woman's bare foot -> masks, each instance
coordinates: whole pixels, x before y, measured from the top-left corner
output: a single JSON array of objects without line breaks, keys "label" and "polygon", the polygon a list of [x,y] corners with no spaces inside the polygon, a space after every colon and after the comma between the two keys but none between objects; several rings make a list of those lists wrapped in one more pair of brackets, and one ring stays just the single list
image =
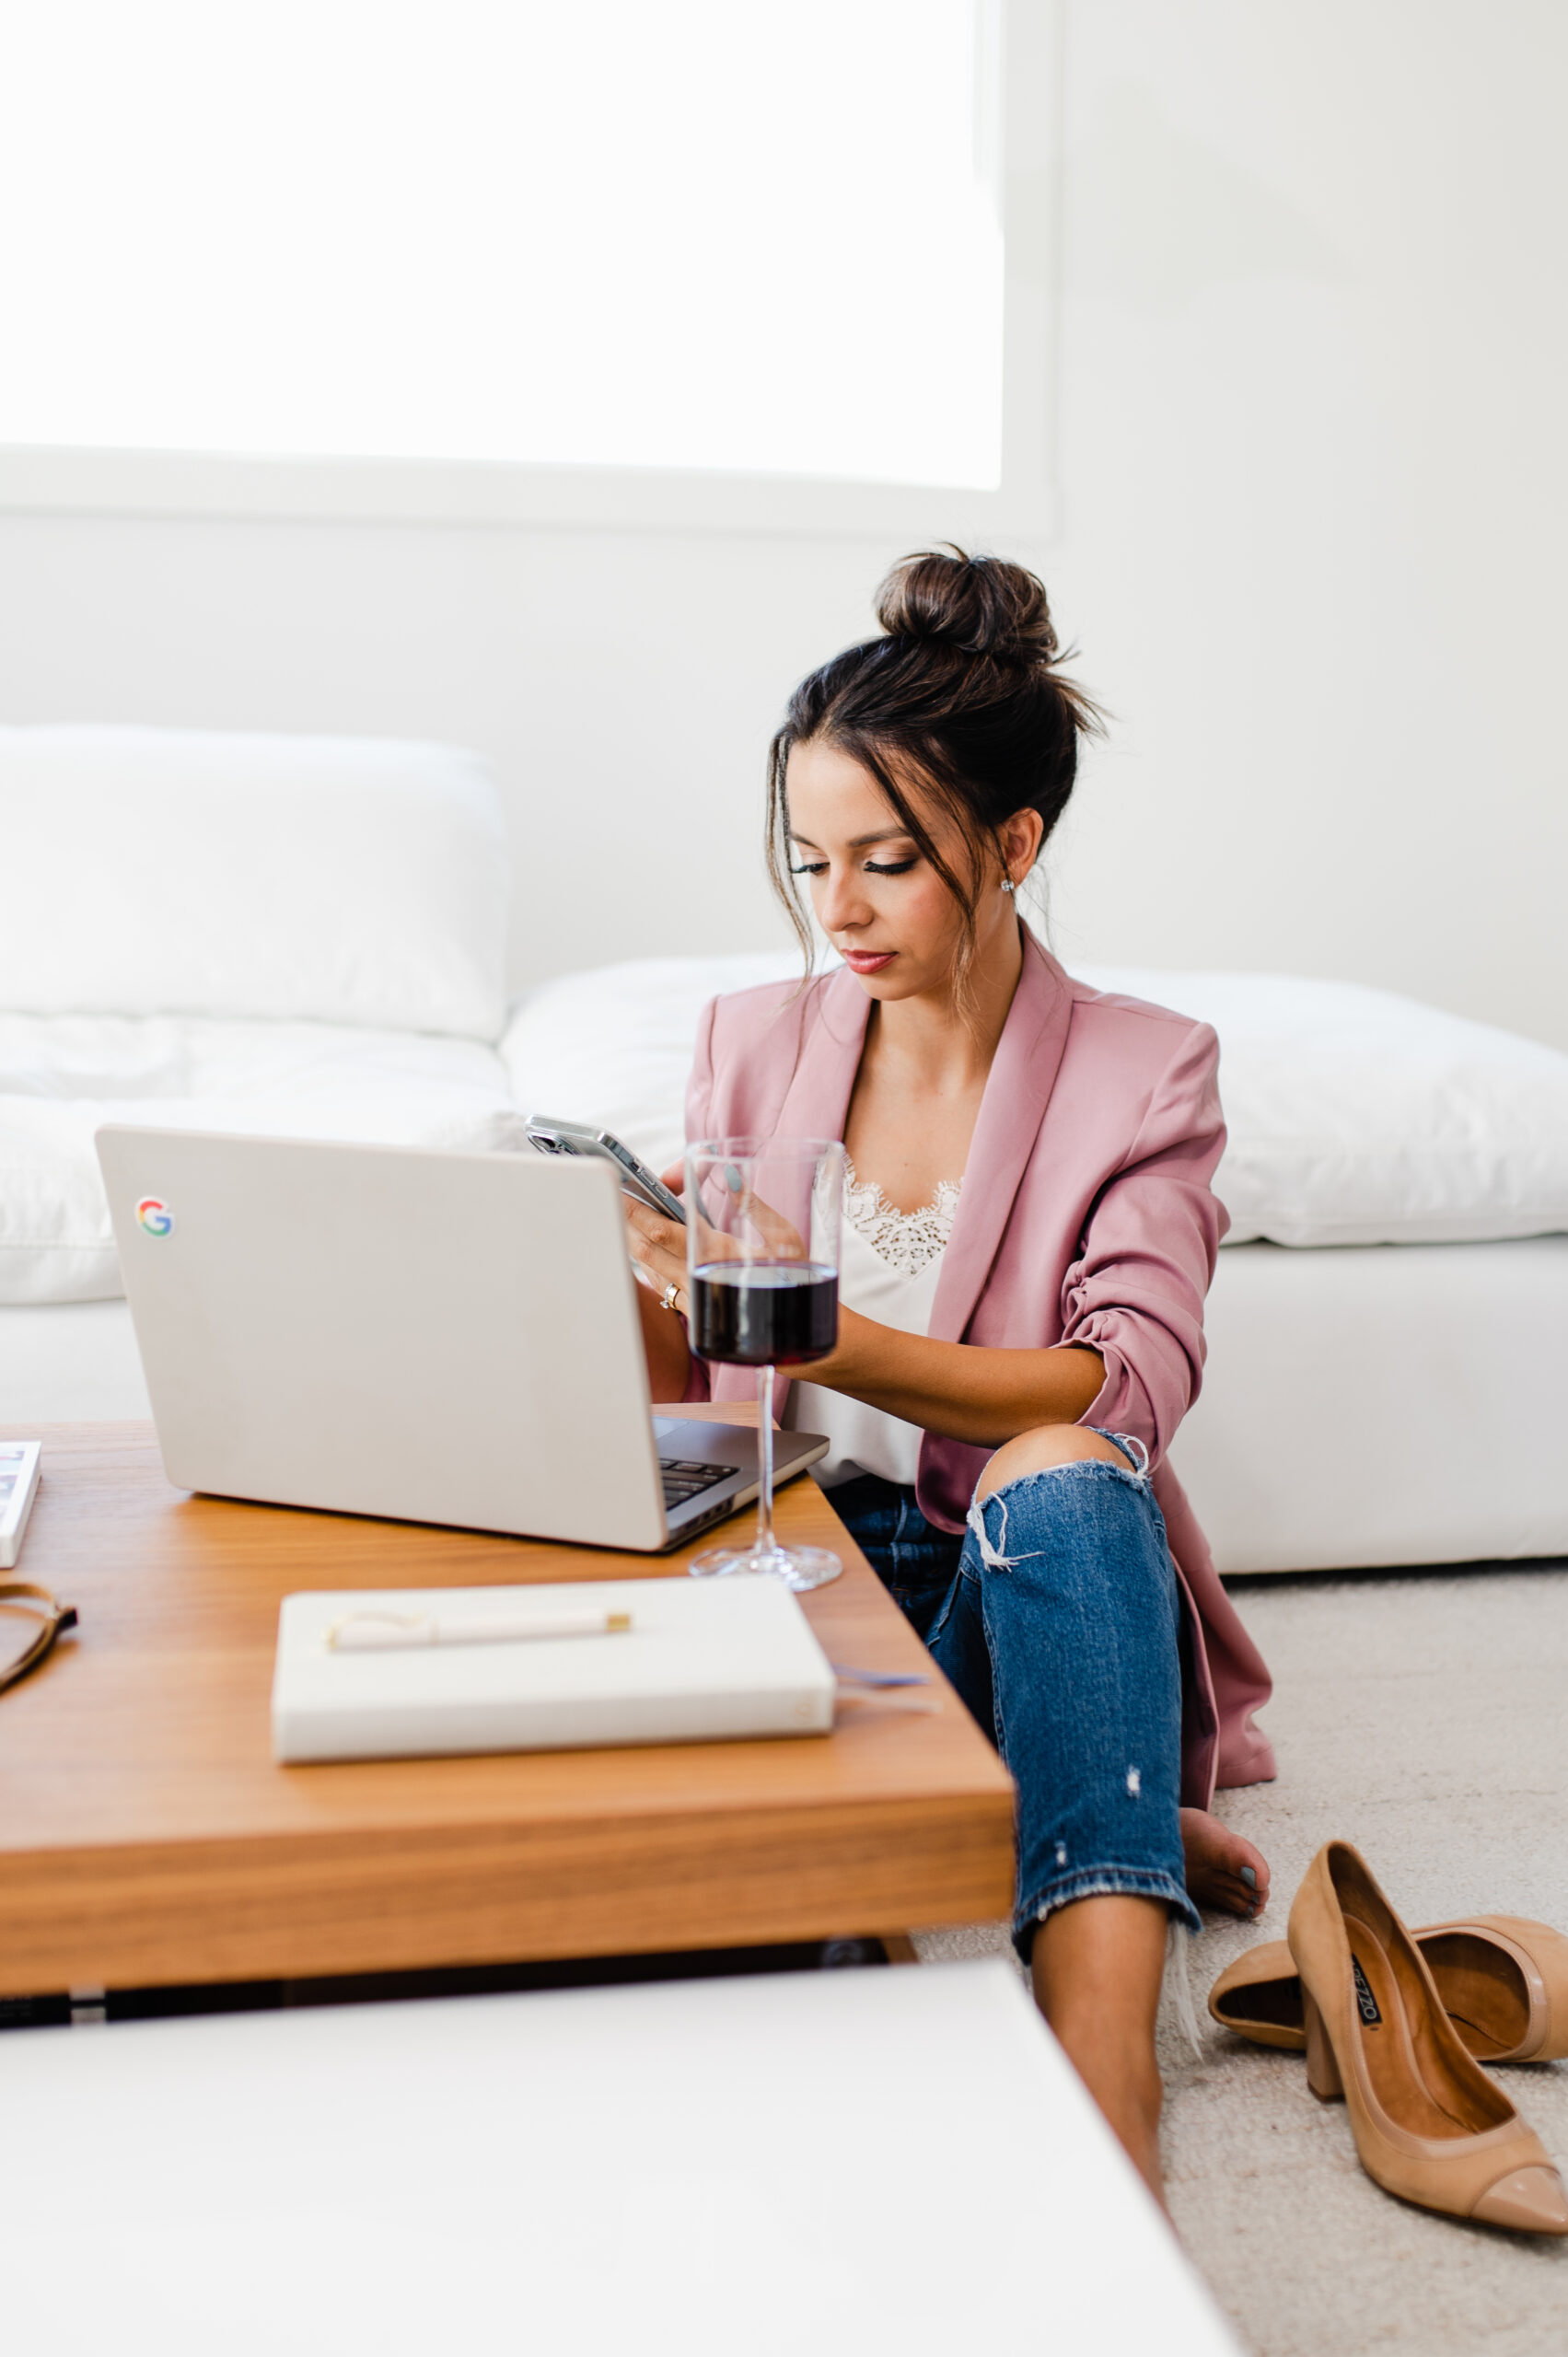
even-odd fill
[{"label": "woman's bare foot", "polygon": [[1270,1883],[1270,1868],[1259,1851],[1208,1811],[1184,1807],[1179,1811],[1188,1893],[1198,1906],[1249,1919],[1258,1918],[1266,1903]]}]

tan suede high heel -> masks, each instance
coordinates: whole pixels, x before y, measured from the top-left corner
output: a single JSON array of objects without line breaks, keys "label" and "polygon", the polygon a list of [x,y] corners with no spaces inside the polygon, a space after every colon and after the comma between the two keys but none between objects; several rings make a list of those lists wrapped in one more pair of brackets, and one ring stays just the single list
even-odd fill
[{"label": "tan suede high heel", "polygon": [[[1433,1925],[1410,1933],[1431,1971],[1440,1999],[1462,2041],[1475,2058],[1489,2064],[1552,2060],[1568,2056],[1568,1939],[1547,1924],[1505,1916],[1486,1916]],[[1260,2045],[1298,2053],[1306,2050],[1301,1987],[1287,1943],[1278,1940],[1249,1948],[1218,1976],[1209,1992],[1208,2009],[1214,2021]]]},{"label": "tan suede high heel", "polygon": [[1544,2147],[1505,2096],[1471,2058],[1447,2016],[1427,1965],[1356,1850],[1337,1840],[1319,1850],[1298,1891],[1289,1917],[1288,1945],[1301,1980],[1308,2085],[1321,2100],[1345,2099],[1359,2158],[1367,2174],[1387,2190],[1431,2210],[1525,2232],[1568,2235],[1568,2194]]}]

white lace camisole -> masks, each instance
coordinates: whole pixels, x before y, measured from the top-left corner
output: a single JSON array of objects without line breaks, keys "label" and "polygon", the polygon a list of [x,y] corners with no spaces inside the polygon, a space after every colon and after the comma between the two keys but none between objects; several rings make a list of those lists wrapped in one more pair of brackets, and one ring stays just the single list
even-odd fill
[{"label": "white lace camisole", "polygon": [[[841,1304],[883,1325],[912,1333],[926,1334],[945,1250],[956,1218],[961,1181],[940,1181],[933,1201],[908,1214],[897,1210],[874,1183],[862,1181],[846,1159],[840,1279]],[[804,1381],[794,1383],[784,1421],[789,1428],[827,1434],[830,1451],[812,1470],[826,1490],[866,1473],[909,1487],[916,1481],[922,1428],[839,1392]]]}]

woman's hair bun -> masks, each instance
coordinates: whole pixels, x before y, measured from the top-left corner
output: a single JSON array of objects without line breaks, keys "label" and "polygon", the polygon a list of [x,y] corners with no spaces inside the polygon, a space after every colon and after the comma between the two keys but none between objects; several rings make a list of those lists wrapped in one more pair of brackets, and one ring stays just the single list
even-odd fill
[{"label": "woman's hair bun", "polygon": [[967,655],[1021,664],[1050,663],[1059,651],[1043,583],[1025,567],[990,555],[971,557],[956,548],[915,553],[900,561],[882,583],[877,600],[877,617],[889,635],[945,644]]}]

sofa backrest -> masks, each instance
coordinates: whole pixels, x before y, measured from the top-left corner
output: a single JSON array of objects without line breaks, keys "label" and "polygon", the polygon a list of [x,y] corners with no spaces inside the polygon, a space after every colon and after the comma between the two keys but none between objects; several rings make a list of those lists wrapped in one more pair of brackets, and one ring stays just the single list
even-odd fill
[{"label": "sofa backrest", "polygon": [[413,742],[102,726],[0,727],[0,852],[8,888],[0,935],[0,1009],[36,1014],[201,1015],[246,1019],[293,1019],[495,1039],[504,1023],[508,867],[499,795],[478,758],[446,747]]}]

